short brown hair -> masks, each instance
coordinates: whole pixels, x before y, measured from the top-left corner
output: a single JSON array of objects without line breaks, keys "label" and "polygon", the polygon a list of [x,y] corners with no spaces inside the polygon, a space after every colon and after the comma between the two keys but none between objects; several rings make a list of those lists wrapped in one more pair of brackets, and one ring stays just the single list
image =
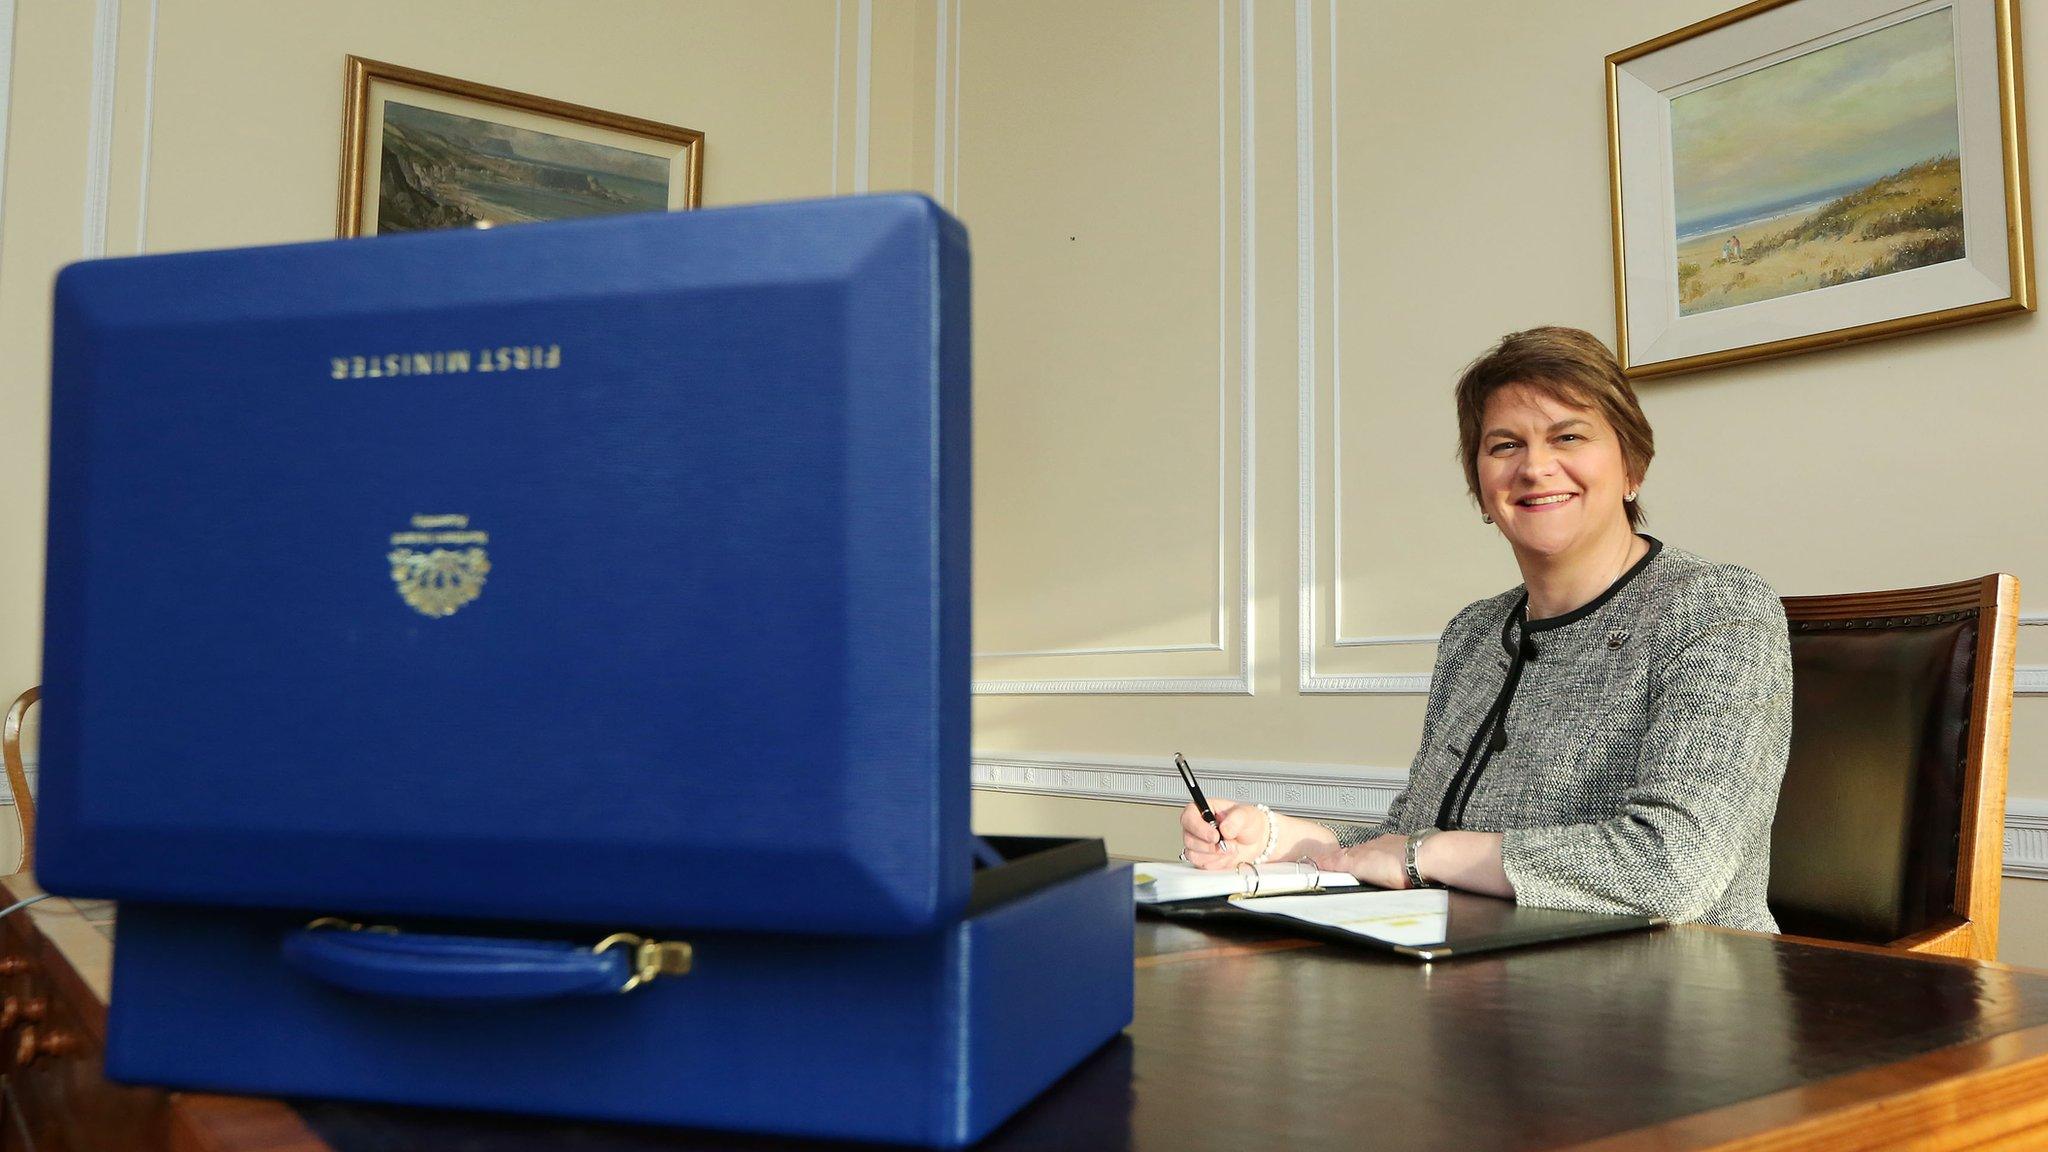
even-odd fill
[{"label": "short brown hair", "polygon": [[[1510,333],[1466,368],[1455,389],[1459,434],[1458,451],[1471,496],[1480,500],[1477,466],[1485,405],[1493,393],[1511,384],[1523,384],[1563,404],[1598,411],[1617,434],[1625,466],[1632,480],[1640,484],[1654,455],[1654,434],[1622,369],[1609,349],[1596,337],[1580,329],[1551,326]],[[1623,505],[1632,531],[1645,517],[1640,499]]]}]

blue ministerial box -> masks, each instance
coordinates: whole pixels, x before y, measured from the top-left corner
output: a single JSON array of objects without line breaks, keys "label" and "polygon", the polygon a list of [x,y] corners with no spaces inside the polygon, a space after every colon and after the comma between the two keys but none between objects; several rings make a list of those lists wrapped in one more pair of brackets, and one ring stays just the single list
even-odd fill
[{"label": "blue ministerial box", "polygon": [[59,277],[54,351],[40,880],[53,891],[122,900],[107,1061],[116,1078],[186,1087],[395,1101],[955,1146],[984,1134],[1130,1021],[1131,931],[1127,870],[1103,865],[1099,843],[1011,843],[977,862],[969,820],[969,380],[967,239],[960,225],[925,199],[904,195],[88,262]]}]

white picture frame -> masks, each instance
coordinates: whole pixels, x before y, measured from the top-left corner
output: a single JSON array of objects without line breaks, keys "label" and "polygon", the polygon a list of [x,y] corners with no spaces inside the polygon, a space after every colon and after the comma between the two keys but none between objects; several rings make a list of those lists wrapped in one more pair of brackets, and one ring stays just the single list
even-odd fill
[{"label": "white picture frame", "polygon": [[[1631,378],[1659,376],[1985,319],[2034,308],[2016,0],[1761,0],[1607,57],[1607,75],[1618,353]],[[1700,260],[1680,261],[1682,222],[1673,126],[1673,102],[1704,89],[1819,53],[1925,16],[1949,22],[1954,70],[1953,133],[1959,144],[1949,180],[1959,180],[1963,255],[1874,275],[1875,263],[1831,274],[1864,277],[1796,289],[1767,285],[1813,284],[1775,271],[1751,281],[1744,291],[1781,290],[1782,295],[1725,306],[1698,301]],[[1818,130],[1827,109],[1795,105],[1767,110],[1791,135]],[[1733,229],[1720,252],[1706,255],[1718,267],[1741,237]],[[1797,235],[1791,230],[1763,235],[1779,241]],[[1816,187],[1831,174],[1815,163]],[[1883,133],[1880,123],[1852,131]]]}]

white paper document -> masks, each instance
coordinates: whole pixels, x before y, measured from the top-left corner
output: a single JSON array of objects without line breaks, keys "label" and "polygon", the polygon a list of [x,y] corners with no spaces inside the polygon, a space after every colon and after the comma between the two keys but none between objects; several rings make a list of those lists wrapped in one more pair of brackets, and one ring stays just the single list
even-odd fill
[{"label": "white paper document", "polygon": [[1392,944],[1416,947],[1440,944],[1448,937],[1448,894],[1443,888],[1394,891],[1368,891],[1319,896],[1282,896],[1251,898],[1237,902],[1242,910],[1279,915],[1360,935]]}]

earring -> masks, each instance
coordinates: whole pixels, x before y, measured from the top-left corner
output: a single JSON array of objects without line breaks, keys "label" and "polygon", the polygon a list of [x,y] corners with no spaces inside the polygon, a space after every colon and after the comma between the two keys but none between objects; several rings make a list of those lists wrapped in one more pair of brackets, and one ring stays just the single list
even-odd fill
[{"label": "earring", "polygon": [[1482,521],[1484,524],[1491,525],[1494,523],[1494,519],[1488,514],[1482,514]]},{"label": "earring", "polygon": [[1637,499],[1637,491],[1629,491],[1624,497],[1624,501],[1632,503]]}]

